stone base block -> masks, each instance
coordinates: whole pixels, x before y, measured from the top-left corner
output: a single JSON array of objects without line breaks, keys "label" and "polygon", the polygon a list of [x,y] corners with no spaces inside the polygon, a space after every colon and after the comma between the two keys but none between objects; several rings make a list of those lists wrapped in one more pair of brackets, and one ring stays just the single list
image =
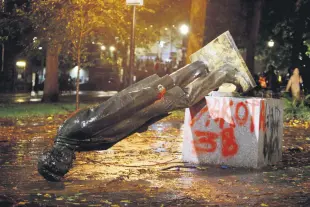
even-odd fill
[{"label": "stone base block", "polygon": [[225,97],[205,97],[205,99],[193,107],[186,109],[185,113],[183,147],[182,151],[183,161],[198,164],[221,164],[239,167],[244,167],[259,168],[270,164],[274,164],[282,159],[283,118],[283,104],[281,100],[277,99],[247,98]]}]

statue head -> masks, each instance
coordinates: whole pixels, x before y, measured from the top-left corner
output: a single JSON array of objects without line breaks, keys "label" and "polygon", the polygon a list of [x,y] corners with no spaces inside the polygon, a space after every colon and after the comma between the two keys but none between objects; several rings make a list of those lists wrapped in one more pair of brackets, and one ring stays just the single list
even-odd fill
[{"label": "statue head", "polygon": [[56,145],[53,149],[50,150],[45,152],[39,157],[38,164],[38,171],[46,180],[56,182],[60,181],[69,170],[72,166],[73,160],[75,159],[75,155],[73,150],[65,146],[60,146]]}]

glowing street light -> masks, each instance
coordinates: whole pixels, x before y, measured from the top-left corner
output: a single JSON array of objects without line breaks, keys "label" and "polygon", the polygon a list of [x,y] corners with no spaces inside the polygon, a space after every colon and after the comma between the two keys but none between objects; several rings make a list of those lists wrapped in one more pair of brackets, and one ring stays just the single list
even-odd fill
[{"label": "glowing street light", "polygon": [[27,67],[26,66],[26,62],[24,61],[17,61],[16,64],[16,66],[23,68]]},{"label": "glowing street light", "polygon": [[99,48],[103,51],[107,50],[105,49],[107,48],[103,45]]},{"label": "glowing street light", "polygon": [[[26,77],[26,61],[20,60],[21,61],[17,61],[16,64],[17,67],[22,69],[23,71],[22,72],[24,75],[24,80],[27,80],[25,79]],[[18,78],[19,80],[22,76],[22,75],[18,73]]]},{"label": "glowing street light", "polygon": [[117,49],[113,46],[110,46],[109,50],[112,52],[113,52]]},{"label": "glowing street light", "polygon": [[272,40],[271,39],[268,43],[268,47],[274,47],[275,42]]},{"label": "glowing street light", "polygon": [[182,35],[183,35],[182,42],[182,65],[185,65],[186,61],[186,56],[187,42],[186,44],[187,35],[189,32],[189,26],[185,24],[184,24],[180,26],[179,30]]},{"label": "glowing street light", "polygon": [[161,48],[163,48],[165,44],[165,41],[159,41],[159,44]]},{"label": "glowing street light", "polygon": [[189,31],[189,29],[188,25],[182,24],[184,25],[181,25],[179,29],[181,34],[183,35],[187,35]]}]

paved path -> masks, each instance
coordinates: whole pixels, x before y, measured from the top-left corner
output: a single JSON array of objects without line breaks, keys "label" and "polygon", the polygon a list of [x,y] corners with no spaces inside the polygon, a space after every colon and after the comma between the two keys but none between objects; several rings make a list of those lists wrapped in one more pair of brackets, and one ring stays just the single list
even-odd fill
[{"label": "paved path", "polygon": [[[120,142],[108,150],[77,153],[77,157],[73,167],[62,182],[56,183],[47,182],[37,173],[37,157],[46,148],[51,146],[58,127],[66,117],[64,114],[52,117],[32,117],[22,120],[13,120],[5,126],[0,127],[0,206],[7,204],[18,206],[118,206],[126,207],[147,206],[195,206],[258,206],[310,206],[310,140],[305,134],[309,134],[310,130],[286,127],[284,132],[283,161],[276,165],[259,170],[214,166],[210,165],[197,167],[182,163],[181,157],[182,137],[182,120],[175,120],[170,117],[151,126],[147,132],[133,135]],[[301,149],[291,150],[291,147],[301,146]]]},{"label": "paved path", "polygon": [[[42,98],[43,94],[43,91],[39,91],[39,92],[35,94],[27,93],[6,93],[0,94],[0,103],[17,103],[36,102],[40,102]],[[101,101],[105,100],[110,97],[117,93],[117,91],[81,91],[80,93],[80,97],[81,101],[85,102]],[[67,93],[62,93],[59,98],[61,103],[62,102],[74,102],[76,97],[76,92],[65,92]]]}]

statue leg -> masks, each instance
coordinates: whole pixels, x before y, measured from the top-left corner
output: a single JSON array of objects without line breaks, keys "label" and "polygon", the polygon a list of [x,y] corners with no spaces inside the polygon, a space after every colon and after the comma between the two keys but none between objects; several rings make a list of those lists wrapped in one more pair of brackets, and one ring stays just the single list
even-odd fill
[{"label": "statue leg", "polygon": [[[147,90],[137,96],[141,98],[142,104],[135,103],[135,100],[130,98],[126,103],[121,105],[120,111],[123,117],[117,115],[117,107],[113,109],[113,104],[120,104],[116,101],[123,101],[121,97],[126,97],[126,94],[112,100],[108,106],[112,107],[115,118],[109,114],[103,114],[104,111],[109,112],[109,110],[99,109],[96,112],[92,111],[86,111],[73,118],[67,120],[63,127],[61,127],[56,138],[54,146],[52,150],[44,154],[39,158],[38,167],[38,172],[48,180],[53,181],[59,181],[69,170],[72,166],[74,158],[74,150],[109,148],[122,139],[135,132],[141,128],[150,125],[152,119],[158,120],[166,114],[171,111],[192,106],[203,98],[209,93],[224,83],[232,83],[242,86],[241,82],[246,80],[239,71],[233,68],[229,64],[219,69],[208,74],[202,70],[197,79],[193,78],[189,84],[186,76],[182,76],[183,73],[178,74],[172,74],[171,78],[177,85],[169,88],[167,83],[168,90],[161,99],[156,101],[156,98],[147,103],[143,102],[143,95]],[[189,77],[195,77],[195,72],[188,72],[192,70],[187,70]],[[155,96],[154,92],[152,97],[145,94],[148,101]],[[126,112],[126,107],[131,110]],[[153,85],[160,84],[160,81]]]},{"label": "statue leg", "polygon": [[[123,120],[128,120],[142,110],[160,99],[166,89],[168,92],[176,84],[185,85],[196,78],[207,73],[206,66],[199,61],[181,68],[179,72],[174,73],[171,77],[167,75],[161,78],[155,75],[145,79],[122,91],[97,107],[81,110],[73,116],[65,121],[63,125],[59,129],[52,150],[46,152],[39,158],[38,167],[38,172],[48,180],[53,181],[59,181],[68,171],[72,167],[72,163],[74,159],[74,151],[77,149],[82,150],[87,148],[94,149],[98,146],[108,148],[121,139],[126,134],[128,135],[136,129],[135,127],[124,132],[120,124]],[[102,137],[106,131],[112,135]],[[130,125],[125,124],[123,129]],[[135,126],[139,127],[140,121]]]},{"label": "statue leg", "polygon": [[155,121],[159,120],[172,111],[189,107],[195,104],[206,96],[212,91],[220,86],[224,83],[232,83],[241,87],[240,82],[244,80],[239,71],[228,65],[226,65],[218,70],[212,72],[205,76],[201,76],[191,83],[184,87],[176,86],[168,91],[166,93],[161,99],[137,112],[132,116],[120,122],[116,125],[107,128],[92,136],[88,143],[85,142],[81,145],[83,149],[96,146],[100,149],[104,149],[111,144],[113,144],[135,132],[140,130],[141,126],[145,129]]}]

